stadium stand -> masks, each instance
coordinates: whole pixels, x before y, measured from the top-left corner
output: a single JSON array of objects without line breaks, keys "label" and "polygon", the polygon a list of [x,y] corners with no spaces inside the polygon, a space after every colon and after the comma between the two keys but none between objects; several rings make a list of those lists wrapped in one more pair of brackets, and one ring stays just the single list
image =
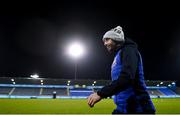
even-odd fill
[{"label": "stadium stand", "polygon": [[[109,84],[112,80],[79,80],[61,79],[41,78],[36,79],[28,78],[18,78],[4,77],[0,77],[0,98],[33,98],[52,98],[54,91],[56,94],[57,98],[87,98],[91,93],[95,92],[101,88],[105,85]],[[147,86],[147,90],[150,95],[152,98],[167,97],[171,96],[172,97],[180,97],[179,93],[177,92],[180,92],[180,88],[176,87],[176,81],[150,81],[146,81]]]},{"label": "stadium stand", "polygon": [[177,94],[168,88],[162,88],[160,89],[159,90],[159,91],[168,96],[175,95]]},{"label": "stadium stand", "polygon": [[70,89],[69,93],[70,91],[70,96],[88,96],[93,93],[93,90],[92,89],[80,88],[73,88],[75,89]]},{"label": "stadium stand", "polygon": [[50,95],[52,95],[54,91],[55,93],[56,91],[57,96],[68,96],[67,90],[69,89],[66,88],[42,88],[42,93],[39,95],[47,95],[45,96]]},{"label": "stadium stand", "polygon": [[179,95],[180,95],[180,87],[176,87],[175,93]]},{"label": "stadium stand", "polygon": [[3,94],[8,95],[9,95],[10,91],[14,88],[8,87],[0,87],[0,94],[5,95]]},{"label": "stadium stand", "polygon": [[28,96],[38,96],[40,91],[40,88],[28,88],[22,87],[24,88],[18,87],[14,88],[16,89],[10,94],[13,95],[20,95],[25,96],[23,95]]}]

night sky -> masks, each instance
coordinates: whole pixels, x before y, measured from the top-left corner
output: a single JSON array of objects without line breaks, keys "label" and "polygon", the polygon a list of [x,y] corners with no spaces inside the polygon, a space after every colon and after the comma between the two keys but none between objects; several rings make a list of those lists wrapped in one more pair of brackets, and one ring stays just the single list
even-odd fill
[{"label": "night sky", "polygon": [[168,4],[146,3],[125,3],[114,1],[97,1],[93,0],[79,1],[71,0],[73,1],[61,1],[57,2],[53,1],[49,2],[42,1],[37,2],[33,1],[19,2],[13,2],[1,3],[0,12],[0,77],[28,77],[32,74],[38,73],[40,77],[47,78],[68,78],[66,79],[74,78],[74,60],[66,55],[66,45],[76,40],[81,41],[86,47],[86,54],[78,60],[77,79],[110,79],[110,67],[113,58],[109,54],[104,46],[103,47],[102,37],[105,32],[119,25],[123,28],[125,35],[133,40],[138,44],[138,48],[142,55],[144,63],[145,79],[148,80],[180,80],[180,25],[180,8],[176,7],[175,2],[174,4],[166,3]]}]

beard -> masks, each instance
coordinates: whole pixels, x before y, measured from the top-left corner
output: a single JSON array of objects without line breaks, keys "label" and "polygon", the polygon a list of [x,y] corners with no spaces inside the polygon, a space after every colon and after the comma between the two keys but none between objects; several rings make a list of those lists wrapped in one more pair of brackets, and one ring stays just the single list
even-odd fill
[{"label": "beard", "polygon": [[112,46],[108,46],[106,47],[109,53],[113,53],[115,51],[116,47],[111,45]]}]

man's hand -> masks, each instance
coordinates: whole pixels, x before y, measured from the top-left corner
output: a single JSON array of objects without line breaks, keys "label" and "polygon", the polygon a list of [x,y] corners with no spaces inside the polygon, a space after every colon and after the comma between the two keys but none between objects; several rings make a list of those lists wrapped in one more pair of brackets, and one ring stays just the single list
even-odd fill
[{"label": "man's hand", "polygon": [[95,93],[91,94],[88,98],[88,105],[91,107],[93,107],[95,103],[99,102],[101,99],[102,98],[98,95],[96,94],[98,93]]}]

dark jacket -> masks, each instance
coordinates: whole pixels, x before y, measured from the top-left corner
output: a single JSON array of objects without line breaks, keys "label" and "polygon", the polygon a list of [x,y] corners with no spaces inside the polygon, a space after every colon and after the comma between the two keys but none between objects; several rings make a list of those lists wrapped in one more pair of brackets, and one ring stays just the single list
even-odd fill
[{"label": "dark jacket", "polygon": [[120,112],[125,113],[131,113],[129,112],[138,113],[151,113],[155,112],[155,109],[151,100],[148,93],[147,94],[146,85],[144,79],[143,65],[141,56],[137,48],[137,47],[136,43],[131,40],[127,38],[126,38],[125,42],[123,46],[116,49],[115,54],[114,60],[112,64],[111,71],[112,82],[108,85],[103,87],[102,89],[97,92],[97,94],[103,98],[105,98],[114,95],[114,101],[117,106],[117,108]]}]

